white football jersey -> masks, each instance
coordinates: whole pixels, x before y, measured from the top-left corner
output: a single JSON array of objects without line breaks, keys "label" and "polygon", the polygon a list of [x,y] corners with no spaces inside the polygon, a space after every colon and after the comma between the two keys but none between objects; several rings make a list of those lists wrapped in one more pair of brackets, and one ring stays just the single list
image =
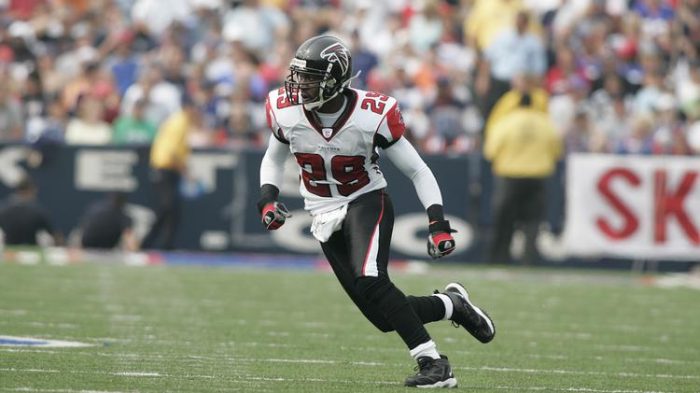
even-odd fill
[{"label": "white football jersey", "polygon": [[365,193],[386,187],[387,183],[377,164],[376,142],[381,141],[385,148],[397,141],[404,133],[405,127],[396,99],[386,95],[354,89],[347,89],[345,94],[348,99],[345,109],[332,127],[323,127],[315,112],[305,110],[302,105],[290,105],[283,88],[269,92],[266,103],[267,121],[274,135],[280,141],[288,145],[300,168],[300,191],[305,200],[305,209],[314,214],[322,213],[335,209]]}]

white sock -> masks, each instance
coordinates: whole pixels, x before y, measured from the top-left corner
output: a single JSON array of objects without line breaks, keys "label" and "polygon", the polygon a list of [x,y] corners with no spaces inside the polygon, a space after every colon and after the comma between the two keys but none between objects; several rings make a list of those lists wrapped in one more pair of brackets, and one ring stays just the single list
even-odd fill
[{"label": "white sock", "polygon": [[453,313],[454,306],[451,300],[447,295],[441,294],[435,294],[432,296],[435,296],[441,299],[444,304],[445,308],[445,315],[443,319],[444,320],[449,320],[451,317]]},{"label": "white sock", "polygon": [[409,351],[411,356],[416,360],[421,357],[429,357],[433,359],[439,359],[440,357],[435,343],[432,339],[426,342],[421,344],[414,348]]}]

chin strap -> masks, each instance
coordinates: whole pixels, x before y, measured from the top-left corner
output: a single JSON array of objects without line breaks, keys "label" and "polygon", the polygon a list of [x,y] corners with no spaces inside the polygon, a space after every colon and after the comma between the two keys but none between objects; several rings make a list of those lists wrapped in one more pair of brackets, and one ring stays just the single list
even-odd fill
[{"label": "chin strap", "polygon": [[318,108],[324,104],[326,100],[320,99],[319,100],[308,104],[304,103],[302,104],[305,110],[310,111],[311,111],[314,109]]}]

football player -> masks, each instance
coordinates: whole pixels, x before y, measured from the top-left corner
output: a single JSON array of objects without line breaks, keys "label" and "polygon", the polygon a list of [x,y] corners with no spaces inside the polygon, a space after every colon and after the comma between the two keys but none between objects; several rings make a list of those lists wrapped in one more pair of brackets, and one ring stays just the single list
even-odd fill
[{"label": "football player", "polygon": [[392,202],[386,190],[387,183],[378,165],[380,149],[414,184],[417,194],[427,213],[429,236],[427,248],[432,259],[449,255],[455,248],[454,231],[444,216],[440,189],[433,174],[410,143],[403,136],[405,127],[396,99],[386,95],[351,88],[351,53],[343,42],[330,35],[311,37],[299,47],[290,65],[290,72],[282,88],[270,92],[266,101],[267,120],[273,134],[260,167],[261,198],[258,203],[263,225],[269,230],[276,230],[285,223],[290,214],[278,199],[284,164],[289,154],[293,155],[298,165],[301,180],[300,191],[305,201],[305,208],[313,217],[311,228],[341,285],[366,318],[383,332],[396,331],[418,364],[418,373],[407,378],[404,385],[414,387],[455,387],[457,383],[447,358],[439,353],[423,324],[440,320],[451,320],[485,344],[495,336],[494,324],[485,312],[472,304],[464,287],[458,283],[449,283],[443,292],[427,296],[407,296],[392,283],[387,270],[394,217]]}]

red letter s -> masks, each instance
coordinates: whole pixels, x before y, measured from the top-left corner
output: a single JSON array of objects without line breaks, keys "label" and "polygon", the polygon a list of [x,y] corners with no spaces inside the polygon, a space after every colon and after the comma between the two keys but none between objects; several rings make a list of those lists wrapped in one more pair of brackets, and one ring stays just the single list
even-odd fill
[{"label": "red letter s", "polygon": [[614,193],[611,188],[611,182],[618,177],[637,187],[641,182],[638,176],[628,169],[624,168],[613,168],[602,176],[597,185],[600,193],[608,202],[623,218],[624,222],[621,228],[617,229],[612,227],[606,219],[602,217],[596,218],[596,224],[603,233],[612,239],[619,240],[626,238],[633,234],[639,226],[638,219],[628,206],[623,203]]}]

